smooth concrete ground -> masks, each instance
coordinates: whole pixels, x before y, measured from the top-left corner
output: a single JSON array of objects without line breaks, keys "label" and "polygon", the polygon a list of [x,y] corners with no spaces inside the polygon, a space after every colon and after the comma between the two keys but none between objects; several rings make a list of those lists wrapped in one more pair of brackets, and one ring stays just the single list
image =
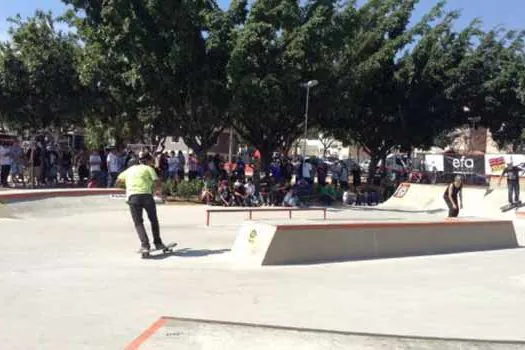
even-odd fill
[{"label": "smooth concrete ground", "polygon": [[[525,302],[525,249],[448,255],[299,266],[252,268],[233,265],[228,252],[234,240],[239,223],[246,217],[242,214],[212,215],[212,227],[205,227],[204,206],[158,206],[164,240],[179,242],[178,250],[172,255],[156,260],[141,260],[137,253],[138,241],[123,201],[102,196],[94,198],[49,199],[9,205],[18,219],[0,219],[1,246],[3,253],[0,257],[0,296],[2,303],[0,322],[0,343],[4,349],[121,349],[161,316],[190,317],[347,331],[444,337],[525,340]],[[366,210],[337,210],[328,213],[330,220],[435,219],[445,214],[419,214]],[[520,241],[524,242],[525,225],[516,221]],[[297,214],[298,220],[304,215],[313,219],[321,218],[321,213]],[[271,213],[268,217],[287,217],[287,213]]]}]

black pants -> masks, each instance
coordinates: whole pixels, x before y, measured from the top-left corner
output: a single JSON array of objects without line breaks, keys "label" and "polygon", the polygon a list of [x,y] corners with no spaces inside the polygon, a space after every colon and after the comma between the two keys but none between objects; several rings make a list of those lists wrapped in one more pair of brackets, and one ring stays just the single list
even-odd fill
[{"label": "black pants", "polygon": [[519,202],[520,189],[519,180],[511,180],[507,182],[508,188],[508,200],[510,204]]},{"label": "black pants", "polygon": [[131,195],[128,201],[132,218],[138,235],[141,242],[141,247],[150,249],[150,245],[143,221],[143,208],[146,212],[149,220],[151,224],[153,240],[154,245],[158,245],[162,244],[155,202],[153,196],[150,194],[139,194],[135,195]]},{"label": "black pants", "polygon": [[0,185],[7,187],[8,185],[8,179],[11,167],[10,165],[2,165],[0,171]]},{"label": "black pants", "polygon": [[[458,202],[457,200],[453,202],[452,202],[448,196],[445,196],[444,199],[446,203],[449,210],[449,217],[457,217],[459,213],[459,207]],[[454,204],[457,207],[455,208],[454,209]]]}]

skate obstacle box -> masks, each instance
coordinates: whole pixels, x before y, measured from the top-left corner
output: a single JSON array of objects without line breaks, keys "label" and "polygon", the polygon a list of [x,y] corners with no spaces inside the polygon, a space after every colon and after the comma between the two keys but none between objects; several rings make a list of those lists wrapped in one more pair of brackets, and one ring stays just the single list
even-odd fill
[{"label": "skate obstacle box", "polygon": [[235,261],[245,265],[280,265],[313,263],[368,259],[440,254],[518,248],[518,243],[512,221],[501,221],[457,219],[428,222],[364,222],[321,224],[297,224],[256,221],[245,221],[241,227],[232,248],[232,256]]}]

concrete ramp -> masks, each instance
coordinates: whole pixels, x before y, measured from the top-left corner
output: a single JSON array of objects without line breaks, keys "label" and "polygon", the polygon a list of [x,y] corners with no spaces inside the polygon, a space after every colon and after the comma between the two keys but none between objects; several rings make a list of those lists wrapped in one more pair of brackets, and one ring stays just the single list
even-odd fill
[{"label": "concrete ramp", "polygon": [[356,222],[350,223],[316,224],[307,223],[299,225],[295,224],[247,221],[241,227],[232,248],[232,256],[236,262],[245,266],[256,266],[298,264],[412,256],[517,248],[518,244],[512,221],[503,221],[457,219],[428,222]]},{"label": "concrete ramp", "polygon": [[[401,183],[392,198],[377,206],[378,209],[388,211],[427,212],[447,211],[448,209],[442,197],[447,185],[431,185],[423,184]],[[463,190],[464,207],[459,214],[463,217],[468,216],[507,219],[512,219],[515,215],[515,211],[510,211],[506,213],[502,213],[500,207],[507,203],[507,192],[506,188],[498,188],[490,189],[486,187],[476,186],[466,186]]]},{"label": "concrete ramp", "polygon": [[421,337],[423,336],[404,336],[381,334],[348,332],[255,324],[181,318],[163,317],[147,329],[124,349],[129,350],[169,350],[173,349],[182,350],[258,350],[281,349],[322,350],[404,349],[457,350],[481,349],[506,350],[523,349],[525,342],[506,340],[456,339]]},{"label": "concrete ramp", "polygon": [[377,206],[377,208],[385,210],[394,210],[420,212],[444,209],[447,207],[443,202],[442,196],[446,187],[445,185],[431,185],[407,183],[401,183],[394,194],[385,202]]}]

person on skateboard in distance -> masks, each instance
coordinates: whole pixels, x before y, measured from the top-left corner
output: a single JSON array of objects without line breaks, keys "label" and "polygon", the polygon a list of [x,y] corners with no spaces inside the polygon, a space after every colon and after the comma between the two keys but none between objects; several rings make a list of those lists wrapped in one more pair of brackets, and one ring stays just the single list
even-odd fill
[{"label": "person on skateboard in distance", "polygon": [[520,191],[519,176],[520,172],[525,170],[520,166],[514,166],[512,161],[507,164],[507,167],[503,171],[499,179],[498,185],[501,185],[502,180],[505,175],[507,176],[508,200],[510,206],[514,205],[518,205],[521,203],[519,199]]},{"label": "person on skateboard in distance", "polygon": [[166,248],[161,239],[159,225],[153,192],[159,192],[161,183],[153,166],[155,159],[148,153],[139,153],[139,163],[128,168],[117,177],[117,184],[121,183],[125,183],[126,189],[126,196],[132,218],[141,243],[141,253],[146,253],[150,251],[150,244],[143,222],[143,209],[145,209],[152,228],[153,243],[158,250]]},{"label": "person on skateboard in distance", "polygon": [[456,175],[453,182],[448,185],[445,191],[444,195],[444,199],[449,209],[449,213],[448,217],[457,217],[459,213],[459,208],[463,209],[463,202],[462,193],[463,183],[461,175]]}]

